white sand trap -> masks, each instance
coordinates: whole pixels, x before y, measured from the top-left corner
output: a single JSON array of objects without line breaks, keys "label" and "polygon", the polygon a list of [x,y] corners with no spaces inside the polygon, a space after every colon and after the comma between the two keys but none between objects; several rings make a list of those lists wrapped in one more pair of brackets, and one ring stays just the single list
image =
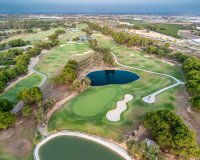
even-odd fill
[{"label": "white sand trap", "polygon": [[134,57],[136,55],[132,54],[130,54],[128,55]]},{"label": "white sand trap", "polygon": [[163,62],[168,64],[172,66],[174,66],[174,64],[170,62],[164,60],[160,60]]},{"label": "white sand trap", "polygon": [[67,45],[63,44],[61,45],[59,46],[62,47],[66,46]]},{"label": "white sand trap", "polygon": [[116,122],[120,120],[121,119],[121,115],[127,108],[126,102],[127,103],[133,99],[133,96],[129,94],[125,94],[124,97],[125,98],[121,101],[119,101],[118,100],[116,109],[112,110],[111,109],[108,113],[107,111],[106,117],[109,121]]}]

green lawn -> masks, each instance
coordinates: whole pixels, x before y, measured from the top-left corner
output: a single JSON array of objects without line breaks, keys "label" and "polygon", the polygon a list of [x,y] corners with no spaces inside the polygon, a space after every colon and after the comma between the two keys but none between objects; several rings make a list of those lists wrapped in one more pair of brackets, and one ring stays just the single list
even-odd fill
[{"label": "green lawn", "polygon": [[7,39],[4,39],[6,40],[1,42],[1,43],[8,42],[15,39],[22,39],[26,41],[31,41],[33,43],[39,40],[45,40],[48,36],[52,34],[57,30],[60,28],[54,28],[46,31],[39,31],[36,33],[32,33],[28,34],[30,33],[15,35],[17,36],[13,36]]},{"label": "green lawn", "polygon": [[149,57],[147,57],[148,55],[144,53],[135,51],[134,50],[117,44],[113,42],[112,38],[99,34],[94,36],[100,44],[106,47],[109,47],[112,51],[117,56],[120,63],[130,66],[157,72],[168,74],[173,76],[179,79],[183,79],[183,77],[178,66],[174,66],[165,62],[160,60],[159,58],[151,56]]},{"label": "green lawn", "polygon": [[9,89],[2,94],[1,93],[0,98],[4,98],[7,99],[13,103],[15,103],[16,104],[18,100],[17,99],[17,93],[23,89],[26,88],[30,88],[36,86],[38,86],[40,83],[42,79],[42,77],[41,77],[37,74],[33,74],[28,77],[24,79],[19,82],[14,86]]},{"label": "green lawn", "polygon": [[[110,108],[110,106],[109,106],[111,102],[115,101],[118,94],[118,90],[116,88],[104,87],[105,88],[98,87],[94,87],[89,90],[87,90],[85,94],[82,94],[76,97],[71,103],[72,112],[76,115],[80,116],[81,117],[90,117],[98,115],[103,112],[104,112],[106,108]],[[102,96],[99,96],[100,95]]]},{"label": "green lawn", "polygon": [[[87,51],[90,51],[89,44],[87,43],[67,43],[66,39],[72,39],[72,38],[85,34],[81,31],[76,32],[71,31],[67,31],[64,35],[60,36],[60,42],[58,46],[51,50],[46,53],[47,54],[42,55],[40,60],[36,67],[37,70],[44,73],[50,78],[55,76],[58,75],[63,68],[67,62],[69,58],[76,54],[81,54]],[[77,58],[79,58],[78,56]]]}]

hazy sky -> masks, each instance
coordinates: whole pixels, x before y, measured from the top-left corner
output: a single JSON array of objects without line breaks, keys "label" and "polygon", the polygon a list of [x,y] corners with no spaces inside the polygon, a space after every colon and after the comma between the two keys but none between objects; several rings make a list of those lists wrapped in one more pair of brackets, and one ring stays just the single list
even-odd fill
[{"label": "hazy sky", "polygon": [[161,13],[165,14],[186,13],[184,14],[192,13],[196,13],[200,14],[200,0],[0,0],[0,13]]}]

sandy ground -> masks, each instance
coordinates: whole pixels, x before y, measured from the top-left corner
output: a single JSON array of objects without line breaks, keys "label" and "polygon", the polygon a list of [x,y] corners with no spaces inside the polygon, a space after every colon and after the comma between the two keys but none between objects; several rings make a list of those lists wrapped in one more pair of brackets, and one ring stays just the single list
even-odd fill
[{"label": "sandy ground", "polygon": [[118,101],[117,103],[117,107],[114,109],[107,112],[106,117],[109,121],[116,122],[120,120],[121,119],[121,115],[126,109],[127,111],[127,103],[133,99],[133,96],[129,94],[125,94],[124,97],[125,98],[121,101]]},{"label": "sandy ground", "polygon": [[69,136],[80,137],[100,144],[108,148],[117,153],[121,156],[126,160],[133,160],[133,158],[132,158],[128,155],[127,151],[120,146],[103,138],[86,134],[85,133],[77,132],[67,131],[64,131],[51,135],[46,138],[36,146],[36,147],[33,154],[35,159],[36,160],[40,160],[39,154],[39,150],[45,143],[54,138],[60,136]]}]

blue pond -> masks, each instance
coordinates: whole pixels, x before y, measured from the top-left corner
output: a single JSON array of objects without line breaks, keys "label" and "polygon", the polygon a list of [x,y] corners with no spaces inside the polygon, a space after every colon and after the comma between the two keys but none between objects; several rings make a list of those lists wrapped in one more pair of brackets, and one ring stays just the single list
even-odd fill
[{"label": "blue pond", "polygon": [[124,84],[132,82],[138,80],[140,77],[138,75],[128,71],[120,70],[100,70],[98,71],[90,72],[86,77],[90,78],[91,82],[91,86],[97,86],[113,84]]}]

